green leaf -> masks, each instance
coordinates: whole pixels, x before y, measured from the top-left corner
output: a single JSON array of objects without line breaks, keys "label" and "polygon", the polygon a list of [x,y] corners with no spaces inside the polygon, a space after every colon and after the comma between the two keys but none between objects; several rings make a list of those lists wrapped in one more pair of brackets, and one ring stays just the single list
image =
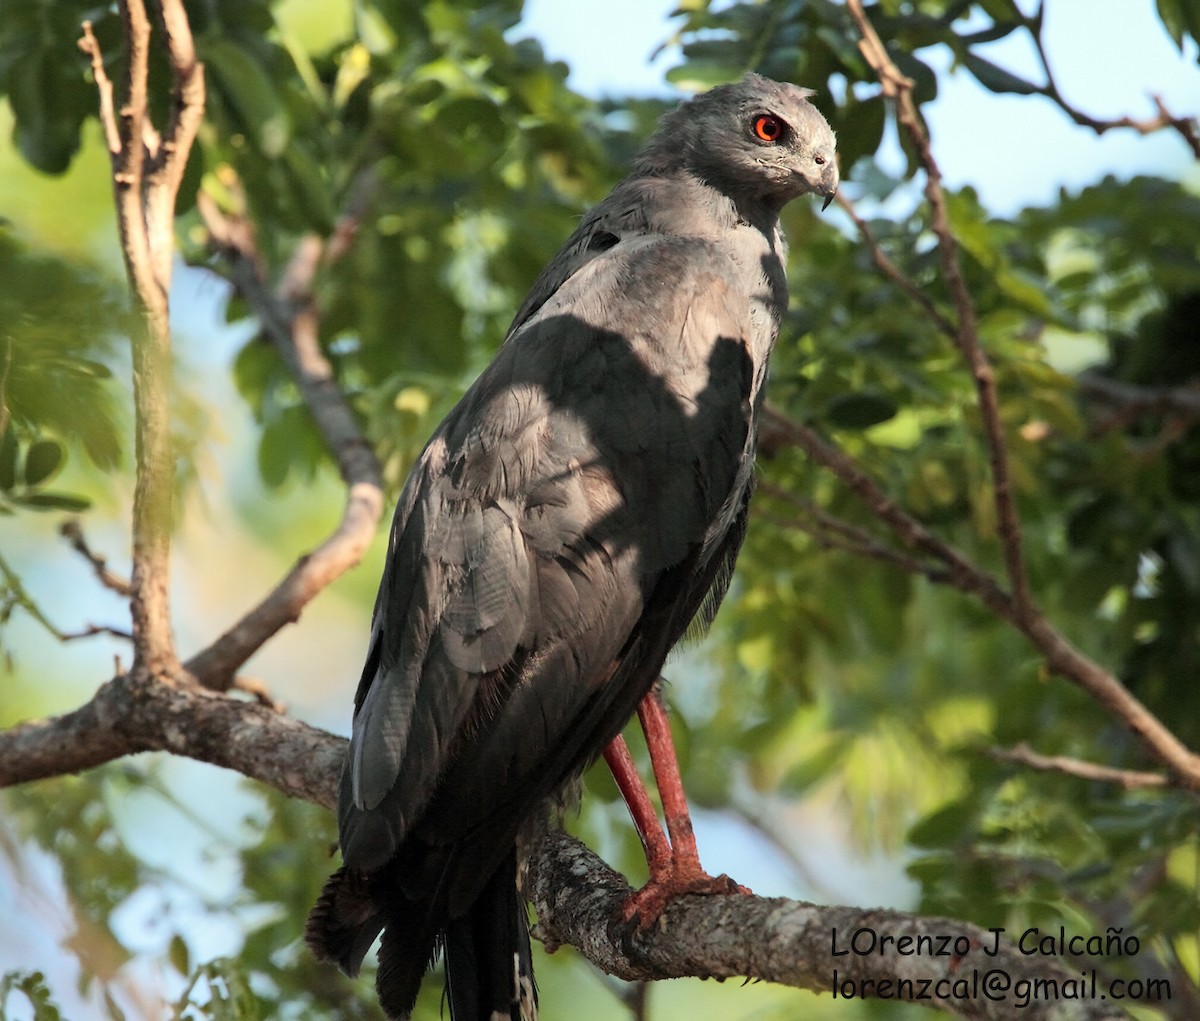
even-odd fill
[{"label": "green leaf", "polygon": [[70,512],[81,512],[91,507],[91,500],[81,496],[59,493],[41,493],[26,494],[12,498],[14,503],[36,510],[58,510]]},{"label": "green leaf", "polygon": [[1182,53],[1185,28],[1184,13],[1184,5],[1187,0],[1157,0],[1157,10],[1164,27]]},{"label": "green leaf", "polygon": [[686,64],[670,69],[666,75],[667,80],[685,92],[700,92],[721,84],[736,80],[739,76],[739,70],[731,65],[706,61],[690,61]]},{"label": "green leaf", "polygon": [[839,396],[830,401],[826,406],[825,415],[830,424],[838,428],[860,430],[882,423],[894,417],[900,408],[891,397],[881,393],[866,391]]},{"label": "green leaf", "polygon": [[23,474],[25,484],[30,487],[36,487],[46,481],[58,471],[65,459],[65,452],[61,444],[54,440],[41,440],[34,443],[27,452],[24,465]]},{"label": "green leaf", "polygon": [[168,957],[172,966],[182,975],[186,976],[190,974],[191,969],[189,948],[186,942],[180,935],[176,934],[171,939],[168,950]]},{"label": "green leaf", "polygon": [[[900,72],[914,81],[913,96],[919,105],[937,99],[938,89],[937,76],[928,65],[910,53],[902,50],[889,49],[889,53]],[[901,132],[902,137],[907,133]]]},{"label": "green leaf", "polygon": [[10,426],[0,437],[0,491],[11,491],[16,483],[16,476],[19,453],[19,446],[14,431]]},{"label": "green leaf", "polygon": [[16,63],[8,74],[8,97],[17,121],[13,134],[22,155],[37,169],[49,174],[60,174],[66,171],[79,147],[81,120],[70,108],[70,97],[63,94],[69,86],[64,76],[60,54],[53,51],[39,50]]},{"label": "green leaf", "polygon": [[967,68],[985,88],[996,93],[1015,93],[1025,95],[1041,93],[1041,87],[1027,81],[969,51],[963,55],[963,63]]},{"label": "green leaf", "polygon": [[301,145],[290,145],[284,154],[283,165],[296,194],[297,203],[307,216],[315,229],[326,234],[332,229],[336,216],[330,184],[319,163]]},{"label": "green leaf", "polygon": [[293,457],[292,443],[284,427],[278,422],[273,422],[264,429],[259,445],[257,459],[259,473],[265,485],[271,489],[277,489],[287,480]]},{"label": "green leaf", "polygon": [[848,175],[851,169],[860,158],[873,155],[877,150],[882,140],[885,124],[885,103],[882,96],[876,96],[861,102],[853,103],[846,108],[838,126],[838,152],[843,175]]},{"label": "green leaf", "polygon": [[206,38],[200,48],[202,56],[211,72],[214,84],[238,123],[238,127],[251,139],[262,154],[272,159],[280,158],[290,141],[291,130],[288,115],[275,85],[260,62],[235,42],[222,38]]}]

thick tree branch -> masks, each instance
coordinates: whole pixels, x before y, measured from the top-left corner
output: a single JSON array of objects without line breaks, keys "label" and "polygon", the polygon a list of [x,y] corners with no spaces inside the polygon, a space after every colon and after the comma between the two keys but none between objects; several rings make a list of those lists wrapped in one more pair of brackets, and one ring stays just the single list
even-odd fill
[{"label": "thick tree branch", "polygon": [[[540,934],[551,948],[569,942],[601,969],[631,981],[690,976],[722,979],[743,976],[829,993],[836,974],[839,992],[868,998],[926,994],[928,1005],[966,1018],[1023,1021],[1084,1021],[1127,1017],[1109,1001],[1072,1000],[1057,994],[1019,1008],[1022,987],[999,988],[1006,982],[1052,980],[1060,984],[1079,978],[1079,968],[1046,957],[1023,954],[1007,940],[996,941],[993,933],[961,922],[888,911],[816,905],[750,896],[686,897],[670,904],[658,928],[642,933],[623,924],[622,903],[630,888],[623,878],[572,838],[554,830],[540,835],[531,846],[526,868],[526,889],[538,910]],[[264,707],[194,687],[170,686],[123,674],[104,685],[89,704],[56,719],[26,723],[0,735],[0,787],[84,769],[139,751],[160,750],[229,768],[295,796],[332,809],[346,740],[280,715]],[[892,952],[844,953],[861,929],[859,940],[930,936],[944,952],[907,955]],[[1079,966],[1103,970],[1103,959],[1085,958]]]},{"label": "thick tree branch", "polygon": [[[830,994],[836,977],[841,996],[851,989],[867,998],[905,999],[904,989],[930,998],[919,1002],[968,1019],[1026,1018],[1047,1021],[1122,1018],[1129,1016],[1110,1001],[1072,1000],[1056,996],[1019,1008],[1016,982],[1054,981],[1061,990],[1066,982],[1079,979],[1080,970],[1021,953],[1013,943],[989,931],[956,920],[922,917],[895,911],[819,906],[787,899],[750,896],[683,897],[671,902],[656,929],[641,933],[622,924],[622,903],[631,890],[626,881],[585,847],[561,831],[550,831],[538,838],[526,865],[526,890],[538,912],[538,934],[549,947],[570,943],[605,972],[632,981],[698,976],[718,979],[747,977]],[[937,955],[906,955],[893,952],[843,953],[860,931],[858,947],[873,939],[933,936],[960,951]],[[990,982],[994,1000],[981,990]],[[980,982],[976,996],[967,991]]]},{"label": "thick tree branch", "polygon": [[161,12],[173,85],[173,104],[165,135],[161,137],[151,121],[147,89],[152,26],[144,0],[124,0],[119,5],[128,52],[119,98],[104,69],[103,57],[90,25],[84,24],[80,47],[89,55],[100,99],[100,116],[110,152],[115,202],[123,254],[139,321],[132,340],[137,472],[133,508],[133,565],[131,587],[135,666],[159,677],[178,674],[169,609],[169,541],[173,512],[174,470],[169,408],[171,364],[168,298],[174,248],[173,233],[175,200],[204,106],[203,68],[196,60],[187,20],[180,0],[162,0]]},{"label": "thick tree branch", "polygon": [[82,771],[128,755],[146,751],[164,751],[229,768],[292,795],[332,809],[336,800],[336,781],[345,751],[345,740],[280,714],[270,708],[189,685],[170,685],[148,679],[141,673],[121,674],[100,687],[93,699],[73,712],[51,719],[26,722],[0,734],[0,788],[39,779]]}]

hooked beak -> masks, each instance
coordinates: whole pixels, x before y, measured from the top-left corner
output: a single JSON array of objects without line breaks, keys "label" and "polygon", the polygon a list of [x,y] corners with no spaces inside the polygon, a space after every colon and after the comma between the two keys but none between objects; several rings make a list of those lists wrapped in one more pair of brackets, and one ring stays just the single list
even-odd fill
[{"label": "hooked beak", "polygon": [[826,196],[821,210],[826,211],[835,198],[840,182],[840,174],[835,157],[827,164],[823,178],[820,192]]}]

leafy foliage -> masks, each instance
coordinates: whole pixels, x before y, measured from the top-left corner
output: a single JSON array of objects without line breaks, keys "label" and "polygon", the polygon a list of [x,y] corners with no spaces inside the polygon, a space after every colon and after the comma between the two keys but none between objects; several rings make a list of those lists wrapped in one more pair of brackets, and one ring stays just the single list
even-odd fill
[{"label": "leafy foliage", "polygon": [[[1146,769],[1140,746],[1081,692],[1046,674],[1023,640],[970,598],[879,553],[888,537],[846,489],[791,448],[765,440],[754,520],[730,598],[706,644],[670,665],[689,790],[700,805],[757,820],[795,800],[842,806],[856,851],[903,857],[921,910],[1014,928],[1044,924],[1089,933],[1120,925],[1143,941],[1138,960],[1104,961],[1113,971],[1169,974],[1186,1003],[1200,975],[1195,801],[1172,790],[1138,793],[1025,771],[987,756],[989,747],[1031,742],[1040,752]],[[352,221],[353,245],[321,266],[316,289],[322,348],[396,486],[431,428],[500,341],[519,298],[586,205],[603,193],[663,105],[654,99],[595,105],[566,88],[566,71],[519,34],[519,3],[377,2],[312,5],[213,0],[188,6],[210,88],[208,118],[180,201],[179,238],[189,260],[220,275],[226,269],[203,245],[195,188],[252,219],[271,278],[278,279],[302,235],[333,236]],[[1109,666],[1193,748],[1200,744],[1200,417],[1169,403],[1138,407],[1104,396],[1114,385],[1157,394],[1200,378],[1200,199],[1177,181],[1101,179],[1046,206],[998,218],[969,186],[949,193],[949,214],[1000,393],[1033,590],[1042,609],[1086,652]],[[199,960],[187,919],[170,915],[157,951],[176,1018],[379,1018],[369,991],[305,960],[297,935],[325,871],[332,824],[320,811],[257,791],[234,833],[212,831],[201,786],[140,769],[111,769],[6,795],[24,836],[53,855],[94,953],[80,952],[84,982],[105,985],[143,953],[115,921],[139,890],[192,890],[206,918],[227,920],[239,934],[220,958]],[[800,204],[788,211],[794,303],[772,363],[772,402],[831,436],[932,532],[1000,574],[989,468],[970,375],[931,315],[879,272],[858,234]],[[76,507],[74,462],[122,475],[123,394],[110,377],[123,320],[109,279],[0,233],[0,512]],[[686,88],[729,80],[748,68],[820,88],[838,134],[843,174],[880,249],[944,316],[953,316],[912,151],[895,179],[875,165],[894,125],[843,6],[822,0],[719,4],[698,0],[680,6],[683,61],[668,77]],[[74,45],[80,19],[91,15],[112,76],[122,67],[115,13],[86,4],[13,0],[0,23],[0,83],[15,116],[14,145],[39,170],[61,173],[79,148],[96,96]],[[1057,101],[1051,81],[1022,79],[985,48],[1015,34],[1041,42],[1042,23],[1009,0],[881,0],[870,13],[922,106],[938,97],[940,54],[987,89],[1029,104]],[[269,490],[309,481],[328,465],[294,383],[268,345],[252,337],[233,359],[232,379],[257,425],[257,474]],[[202,817],[196,843],[238,878],[227,901],[211,904],[172,869],[152,864],[117,818],[132,803],[156,818]],[[635,876],[638,848],[609,779],[593,772],[578,829]],[[59,1016],[39,975],[10,973],[0,996],[26,996],[39,1019]],[[1160,20],[1180,47],[1199,38],[1193,4],[1158,0]],[[538,969],[550,988],[573,990],[592,979],[563,954]],[[226,319],[251,323],[252,311],[232,297]],[[796,995],[769,1008],[794,1017]],[[419,1009],[436,1016],[436,989]]]},{"label": "leafy foliage", "polygon": [[121,465],[119,395],[111,382],[116,332],[123,327],[118,295],[112,282],[55,258],[36,255],[10,234],[0,232],[0,276],[7,282],[0,303],[0,515],[19,509],[81,510],[89,504],[85,499],[46,488],[66,464],[68,443],[79,446],[94,467],[109,472]]},{"label": "leafy foliage", "polygon": [[32,1021],[61,1021],[62,1016],[54,1004],[51,994],[45,983],[45,977],[39,972],[9,972],[0,977],[0,1021],[9,1021],[8,1003],[14,992],[21,995],[33,1010]]}]

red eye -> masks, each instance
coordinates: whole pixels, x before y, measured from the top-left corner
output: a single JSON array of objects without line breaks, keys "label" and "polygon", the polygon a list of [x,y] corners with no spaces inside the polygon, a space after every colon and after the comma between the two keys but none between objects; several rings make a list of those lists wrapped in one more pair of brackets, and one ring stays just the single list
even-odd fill
[{"label": "red eye", "polygon": [[755,121],[753,127],[756,137],[764,142],[773,143],[779,141],[783,134],[784,124],[777,118],[770,115],[761,115]]}]

